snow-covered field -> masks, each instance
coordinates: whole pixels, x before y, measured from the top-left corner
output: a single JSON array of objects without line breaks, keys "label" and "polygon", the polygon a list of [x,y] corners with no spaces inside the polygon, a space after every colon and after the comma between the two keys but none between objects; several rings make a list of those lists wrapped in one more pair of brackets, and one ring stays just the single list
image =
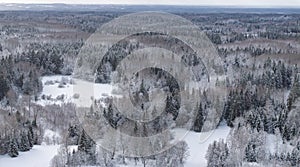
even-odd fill
[{"label": "snow-covered field", "polygon": [[[220,126],[216,130],[208,132],[203,133],[189,132],[188,133],[183,129],[175,129],[173,130],[176,139],[182,139],[186,141],[188,145],[189,149],[189,155],[185,163],[185,167],[202,167],[206,166],[207,162],[205,158],[206,153],[209,145],[214,141],[218,141],[222,139],[226,140],[230,132],[230,128],[226,126]],[[58,149],[61,145],[41,145],[39,146],[35,145],[31,151],[27,152],[20,152],[18,158],[12,158],[7,155],[0,156],[0,167],[49,167],[51,160],[57,153]],[[277,149],[290,151],[291,147],[287,144],[281,144],[276,147],[277,139],[275,135],[267,135],[267,139],[266,147],[268,147],[271,152],[275,151]],[[129,163],[126,165],[120,165],[120,167],[130,167],[135,166],[134,163]],[[78,146],[69,146],[70,153],[74,149],[76,150]],[[255,163],[251,164],[250,163],[247,165],[254,166],[260,166]]]},{"label": "snow-covered field", "polygon": [[50,164],[52,158],[57,154],[57,150],[59,147],[59,145],[35,145],[30,151],[26,152],[19,152],[19,156],[16,158],[12,158],[7,155],[1,156],[0,157],[0,166],[3,167],[48,167]]},{"label": "snow-covered field", "polygon": [[89,107],[92,103],[92,99],[99,99],[106,96],[112,95],[113,86],[108,84],[99,84],[73,78],[70,76],[64,76],[59,75],[55,76],[51,76],[43,77],[42,76],[43,90],[40,96],[40,101],[39,99],[38,104],[44,105],[51,104],[60,104],[63,102],[71,102],[75,103],[79,106],[85,107]]},{"label": "snow-covered field", "polygon": [[[58,104],[69,101],[74,102],[78,105],[83,106],[90,106],[91,102],[91,97],[98,99],[105,96],[112,95],[113,86],[106,84],[97,84],[73,78],[69,76],[52,76],[48,77],[42,77],[43,86],[43,90],[41,94],[40,99],[37,103],[44,105],[49,104]],[[187,142],[189,149],[189,156],[187,159],[185,166],[188,167],[193,167],[206,166],[206,162],[205,155],[209,145],[215,140],[226,139],[230,131],[230,128],[226,126],[222,126],[211,132],[200,133],[190,132],[186,133],[187,131],[183,129],[174,129],[175,139],[181,140],[185,140]],[[57,152],[59,145],[43,145],[39,146],[34,146],[33,149],[28,152],[20,152],[19,157],[15,158],[11,158],[7,155],[3,156],[0,156],[0,167],[10,167],[8,166],[17,167],[45,167],[49,166],[51,160]],[[48,130],[47,129],[45,134],[50,140],[55,138],[59,138],[55,132]],[[58,98],[63,95],[63,98]],[[45,96],[43,100],[41,97]],[[77,94],[77,97],[73,96]]]},{"label": "snow-covered field", "polygon": [[[48,76],[42,78],[43,90],[37,103],[42,105],[53,104],[59,104],[65,102],[73,102],[80,106],[88,107],[92,104],[92,99],[99,99],[103,97],[111,96],[114,88],[112,85],[106,84],[97,84],[90,82],[72,78],[71,76]],[[214,141],[218,141],[223,138],[226,141],[230,131],[230,127],[223,125],[213,131],[201,133],[189,132],[183,129],[176,129],[172,130],[175,136],[175,140],[183,140],[187,142],[189,149],[189,155],[185,164],[186,167],[200,167],[208,165],[205,157],[208,147]],[[51,160],[57,153],[59,145],[46,145],[45,143],[50,144],[54,144],[59,140],[60,136],[56,132],[46,129],[44,139],[46,139],[42,145],[33,147],[33,149],[28,152],[20,152],[18,158],[10,158],[8,155],[0,156],[0,167],[40,167],[49,167]],[[277,139],[275,135],[267,135],[266,147],[268,147],[271,152],[275,152],[275,150],[285,148],[285,150],[290,150],[287,145],[275,145],[282,142]],[[129,162],[126,166],[130,167],[135,165]],[[71,150],[76,149],[76,145],[69,149]]]},{"label": "snow-covered field", "polygon": [[[224,139],[229,135],[230,127],[222,126],[215,130],[216,131],[203,133],[188,132],[183,139],[187,142],[189,149],[189,156],[186,162],[185,167],[197,167],[206,166],[206,162],[205,155],[208,147],[210,143],[211,143],[215,140]],[[0,167],[48,167],[50,164],[52,158],[57,154],[57,150],[59,147],[59,145],[43,145],[39,146],[35,145],[31,151],[27,152],[20,152],[20,155],[16,158],[12,158],[7,155],[3,156],[0,156]],[[181,138],[187,131],[183,129],[174,129],[175,138]],[[70,150],[76,149],[76,146],[73,146]],[[208,138],[205,141],[204,138]]]},{"label": "snow-covered field", "polygon": [[[183,139],[187,142],[189,149],[189,156],[185,164],[186,167],[203,167],[207,165],[207,162],[205,158],[205,155],[207,151],[209,144],[213,143],[214,140],[218,141],[221,139],[227,140],[226,139],[230,131],[230,128],[226,126],[221,126],[213,131],[201,133],[192,132],[188,132]],[[175,134],[175,139],[176,137],[178,138],[183,136],[186,132],[186,130],[182,129],[176,129],[174,130]]]}]

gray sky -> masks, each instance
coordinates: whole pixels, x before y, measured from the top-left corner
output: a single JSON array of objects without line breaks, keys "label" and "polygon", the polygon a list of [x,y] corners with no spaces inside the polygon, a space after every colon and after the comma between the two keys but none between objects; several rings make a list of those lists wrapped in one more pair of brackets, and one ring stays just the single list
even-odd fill
[{"label": "gray sky", "polygon": [[84,4],[165,4],[170,5],[168,4],[175,5],[214,5],[247,6],[283,6],[300,7],[300,0],[0,0],[0,3],[51,3]]}]

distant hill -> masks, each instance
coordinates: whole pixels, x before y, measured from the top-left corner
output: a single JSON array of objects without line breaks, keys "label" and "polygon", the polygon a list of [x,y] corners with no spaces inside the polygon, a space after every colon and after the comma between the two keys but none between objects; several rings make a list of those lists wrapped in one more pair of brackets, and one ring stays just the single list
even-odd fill
[{"label": "distant hill", "polygon": [[300,13],[300,7],[272,7],[268,8],[262,7],[248,7],[242,6],[244,7],[232,6],[187,6],[165,5],[100,5],[102,4],[96,5],[72,4],[62,4],[58,3],[54,4],[26,4],[4,3],[0,3],[0,11],[22,10],[31,11],[100,11],[109,11],[128,12],[151,11],[158,11],[182,13],[274,13],[287,14]]}]

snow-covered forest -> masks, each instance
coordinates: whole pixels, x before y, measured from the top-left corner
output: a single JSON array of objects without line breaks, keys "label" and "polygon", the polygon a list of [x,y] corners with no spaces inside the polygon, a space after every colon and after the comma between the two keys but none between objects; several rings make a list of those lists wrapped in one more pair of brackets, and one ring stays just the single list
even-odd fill
[{"label": "snow-covered forest", "polygon": [[[171,12],[194,24],[204,35],[193,40],[207,39],[211,41],[200,45],[194,45],[200,50],[208,46],[213,46],[219,59],[206,57],[207,61],[198,58],[184,42],[163,34],[146,32],[135,34],[121,40],[111,38],[105,39],[101,36],[92,36],[102,24],[108,28],[100,34],[116,32],[120,36],[127,34],[119,31],[129,31],[126,26],[130,21],[123,23],[120,29],[112,29],[119,24],[105,24],[119,17],[145,8],[126,7],[122,10],[117,6],[111,9],[91,9],[83,12],[70,9],[66,11],[0,11],[0,166],[25,167],[41,166],[58,167],[80,166],[127,167],[139,166],[146,167],[230,167],[234,166],[257,167],[267,166],[280,167],[300,167],[300,77],[299,73],[300,53],[300,12],[293,11],[260,13],[254,9],[250,12],[233,13],[227,12],[223,13],[213,12],[209,9],[200,11],[183,8]],[[191,68],[185,71],[179,64],[173,63],[171,67],[166,65],[165,69],[171,69],[172,73],[156,68],[146,68],[127,78],[129,74],[142,66],[143,61],[150,62],[157,61],[162,65],[176,60],[173,54],[162,49],[167,47],[174,49],[176,54],[184,54],[179,59]],[[194,72],[197,83],[190,83],[184,86],[175,79],[187,80],[189,76],[183,75],[189,70]],[[179,34],[188,39],[181,30],[186,28],[185,21],[171,26]],[[155,51],[144,48],[157,46],[150,44],[154,38],[162,47]],[[126,58],[127,62],[120,65],[123,69],[116,68],[120,61]],[[149,140],[136,140],[136,138],[155,136]],[[211,66],[212,74],[208,75],[205,66]],[[95,55],[103,54],[102,61],[96,60]],[[211,50],[207,47],[202,54],[207,55]],[[143,50],[143,56],[139,56],[135,50]],[[147,59],[156,54],[162,57]],[[133,121],[138,118],[150,122]],[[102,43],[97,43],[94,38],[100,38]],[[132,112],[132,103],[138,112]],[[132,24],[140,24],[132,20]],[[101,53],[109,48],[109,52]],[[117,85],[111,81],[119,81]],[[124,92],[130,93],[124,97]]]}]

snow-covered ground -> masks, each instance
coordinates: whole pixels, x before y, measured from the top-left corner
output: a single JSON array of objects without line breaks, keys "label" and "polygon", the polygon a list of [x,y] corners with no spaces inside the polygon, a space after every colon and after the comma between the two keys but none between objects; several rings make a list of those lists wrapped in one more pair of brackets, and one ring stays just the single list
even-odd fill
[{"label": "snow-covered ground", "polygon": [[99,99],[103,97],[112,95],[113,86],[108,84],[99,84],[73,78],[70,76],[55,75],[57,76],[50,76],[42,77],[43,90],[40,96],[40,100],[36,103],[43,105],[52,104],[60,104],[63,102],[73,102],[82,107],[89,107],[92,103],[92,99]]},{"label": "snow-covered ground", "polygon": [[[174,129],[175,138],[184,140],[187,142],[189,149],[189,156],[186,162],[185,167],[195,167],[206,166],[206,162],[205,155],[208,147],[210,143],[211,143],[215,140],[224,139],[229,135],[230,127],[222,126],[211,132],[201,133],[190,132],[186,133],[186,130],[182,129]],[[31,151],[25,152],[20,152],[18,158],[12,158],[7,155],[0,156],[0,167],[49,167],[51,160],[57,153],[59,145],[45,145],[37,146],[35,145]],[[71,153],[73,149],[77,150],[77,146],[70,146],[69,150]]]},{"label": "snow-covered ground", "polygon": [[269,149],[270,153],[275,154],[277,152],[285,153],[287,152],[291,152],[293,148],[294,147],[289,144],[290,143],[281,144],[283,143],[282,138],[273,134],[270,134],[266,135],[266,147],[268,151]]},{"label": "snow-covered ground", "polygon": [[201,133],[191,132],[186,133],[186,130],[182,129],[176,129],[174,130],[175,134],[175,138],[179,139],[181,138],[187,142],[189,149],[189,156],[186,161],[185,166],[188,167],[203,167],[207,165],[207,162],[205,158],[205,155],[207,151],[209,144],[213,143],[214,140],[218,141],[221,139],[227,140],[226,139],[230,131],[230,128],[226,126],[221,126],[213,131]]},{"label": "snow-covered ground", "polygon": [[[49,76],[42,78],[43,86],[43,90],[41,94],[40,99],[37,103],[44,105],[49,104],[58,104],[69,101],[74,102],[78,105],[81,106],[89,107],[92,102],[91,97],[95,99],[113,95],[112,92],[114,88],[113,86],[106,84],[98,84],[73,78],[69,76]],[[221,139],[226,140],[230,132],[230,128],[224,125],[222,125],[213,131],[201,133],[189,132],[183,129],[173,129],[175,140],[183,140],[187,142],[189,149],[189,155],[185,164],[186,167],[199,167],[206,166],[207,162],[205,155],[210,144]],[[50,165],[50,161],[57,153],[58,145],[51,145],[41,144],[43,145],[33,147],[33,149],[27,152],[20,152],[18,158],[10,158],[8,155],[0,156],[0,167],[20,167],[18,166],[27,167],[46,167]],[[283,145],[278,145],[275,143],[282,143],[281,139],[277,139],[275,135],[267,135],[266,142],[266,146],[271,152],[275,152],[275,150],[285,148],[285,150],[291,150],[287,144]],[[43,141],[46,143],[55,144],[60,137],[56,132],[46,129],[44,138],[49,142]],[[78,146],[70,146],[68,151],[76,150]],[[129,163],[125,166],[131,167],[136,165]],[[65,98],[58,98],[62,96],[63,94]]]},{"label": "snow-covered ground", "polygon": [[19,152],[19,156],[15,158],[12,158],[7,155],[1,156],[0,157],[0,166],[3,167],[48,167],[50,164],[52,158],[57,154],[57,150],[59,147],[59,145],[35,145],[30,151],[26,152]]},{"label": "snow-covered ground", "polygon": [[[69,76],[48,76],[46,77],[42,77],[43,89],[38,103],[42,105],[53,104],[59,104],[63,102],[74,102],[78,105],[88,107],[92,103],[91,97],[98,99],[103,97],[112,95],[113,86],[106,84],[97,84],[73,78]],[[222,126],[213,131],[204,133],[187,132],[185,129],[174,129],[175,139],[180,140],[184,140],[187,142],[189,149],[189,156],[186,162],[185,166],[190,167],[206,166],[206,161],[205,156],[208,146],[215,140],[226,139],[229,133],[230,127]],[[33,149],[28,152],[21,152],[18,158],[10,158],[8,155],[0,156],[0,167],[5,167],[9,166],[16,167],[20,166],[25,167],[45,167],[49,166],[51,160],[57,152],[59,145],[43,145],[39,146],[34,146]],[[50,140],[47,143],[53,144],[60,137],[54,131],[46,130],[44,139]],[[70,152],[76,147],[70,148]],[[61,98],[63,94],[64,98]]]},{"label": "snow-covered ground", "polygon": [[[183,129],[174,129],[175,139],[181,140],[185,140],[187,142],[189,149],[189,155],[185,163],[185,167],[203,167],[207,165],[205,157],[208,147],[214,140],[218,141],[222,139],[226,140],[230,132],[230,128],[226,126],[222,126],[213,131],[203,133],[189,132]],[[35,145],[31,151],[27,152],[20,152],[18,158],[12,158],[7,155],[0,156],[0,167],[49,167],[51,160],[57,153],[58,149],[61,145],[45,145],[37,146]],[[282,144],[276,145],[277,142],[281,143],[275,135],[267,135],[266,142],[267,140],[266,147],[268,147],[271,152],[273,152],[277,149],[285,151],[290,151],[292,147],[287,144]],[[135,167],[134,163],[128,162],[128,165],[120,165],[120,167]],[[77,150],[77,146],[69,146],[69,152],[72,152],[73,150]],[[253,166],[260,166],[259,164],[253,163],[248,163],[248,165]],[[138,164],[139,167],[142,164]]]},{"label": "snow-covered ground", "polygon": [[46,145],[56,144],[60,143],[60,142],[62,138],[58,132],[53,131],[49,129],[46,129],[44,133],[43,139],[43,143],[48,144]]}]

